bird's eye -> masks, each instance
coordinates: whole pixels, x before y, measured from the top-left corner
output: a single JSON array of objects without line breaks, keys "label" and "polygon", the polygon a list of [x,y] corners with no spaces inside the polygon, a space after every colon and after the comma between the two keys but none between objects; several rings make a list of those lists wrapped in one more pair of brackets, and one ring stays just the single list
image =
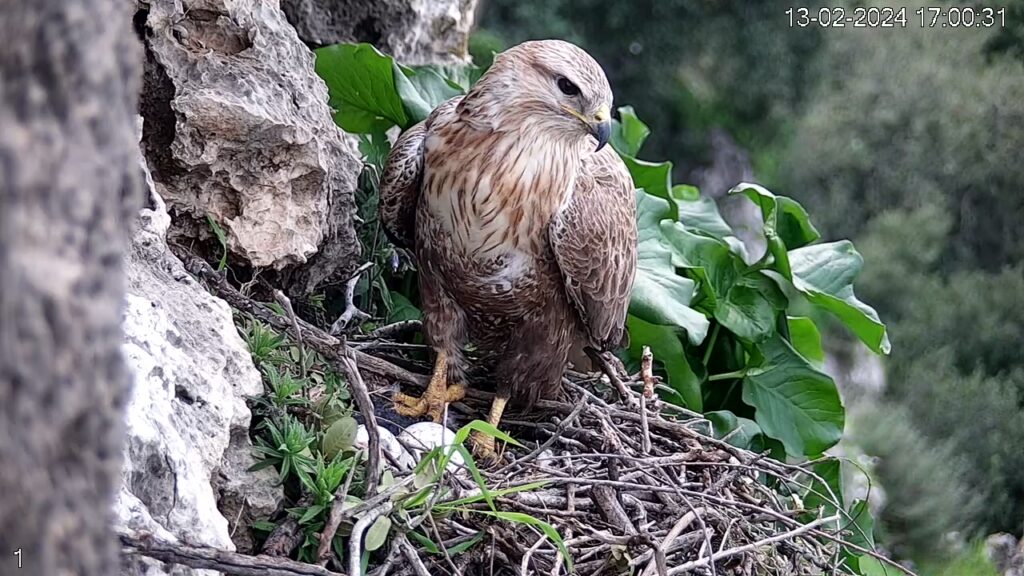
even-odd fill
[{"label": "bird's eye", "polygon": [[571,81],[564,77],[558,77],[557,84],[562,93],[568,96],[575,96],[580,94],[579,88]]}]

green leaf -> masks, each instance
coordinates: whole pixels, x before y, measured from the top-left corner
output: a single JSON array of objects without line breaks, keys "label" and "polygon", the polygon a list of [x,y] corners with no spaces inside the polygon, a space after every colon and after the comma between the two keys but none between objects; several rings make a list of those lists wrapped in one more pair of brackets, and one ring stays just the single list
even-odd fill
[{"label": "green leaf", "polygon": [[[654,196],[667,200],[671,199],[670,191],[672,187],[671,180],[672,162],[657,163],[639,160],[630,156],[621,156],[631,175],[636,188],[641,189]],[[674,205],[671,209],[671,217],[674,221],[678,216]]]},{"label": "green leaf", "polygon": [[764,294],[752,287],[741,284],[735,284],[728,291],[723,299],[719,302],[714,311],[714,318],[740,338],[752,342],[760,342],[771,336],[775,331],[775,310]]},{"label": "green leaf", "polygon": [[780,239],[786,248],[793,250],[809,244],[820,238],[820,234],[810,221],[807,212],[799,203],[792,199],[784,196],[778,196],[757,184],[741,183],[729,191],[729,195],[744,194],[760,208],[766,236],[771,235]]},{"label": "green leaf", "polygon": [[762,435],[762,431],[755,421],[746,418],[738,417],[730,411],[723,410],[704,413],[704,417],[712,423],[715,438],[720,439],[729,436],[727,442],[732,445],[744,449],[750,449],[756,438]]},{"label": "green leaf", "polygon": [[271,532],[277,528],[277,525],[271,522],[264,520],[258,520],[252,523],[251,528],[257,531],[266,532]]},{"label": "green leaf", "polygon": [[[811,485],[803,498],[805,508],[809,510],[816,510],[820,507],[824,507],[824,516],[831,516],[843,508],[843,487],[841,463],[838,459],[830,459],[818,463],[813,466],[813,471],[818,478],[812,477]],[[829,491],[836,496],[834,501]]]},{"label": "green leaf", "polygon": [[213,231],[221,248],[222,255],[217,267],[217,271],[222,271],[226,266],[228,254],[226,236],[223,230],[213,218],[208,214],[206,217],[209,225]]},{"label": "green leaf", "polygon": [[755,276],[743,276],[747,267],[740,256],[734,252],[724,240],[691,232],[684,224],[668,221],[661,221],[661,230],[673,249],[673,264],[693,270],[702,281],[701,291],[707,299],[701,303],[702,308],[710,310],[714,318],[737,336],[751,342],[761,342],[775,332],[775,311],[785,301],[781,292],[771,287],[766,288]]},{"label": "green leaf", "polygon": [[677,274],[672,262],[672,253],[664,243],[659,224],[664,219],[668,217],[670,205],[668,201],[637,191],[638,248],[637,270],[630,302],[630,313],[651,324],[676,326],[686,331],[689,341],[695,345],[703,341],[709,328],[709,322],[706,317],[688,306],[693,296],[695,285],[693,281]]},{"label": "green leaf", "polygon": [[392,522],[389,516],[381,515],[375,521],[366,532],[364,543],[365,550],[373,552],[381,547],[386,541],[392,525]]},{"label": "green leaf", "polygon": [[847,539],[850,543],[864,548],[873,549],[875,545],[874,540],[874,519],[865,500],[856,500],[851,506],[848,512],[850,519],[848,524],[844,526],[844,530],[850,531],[850,535]]},{"label": "green leaf", "polygon": [[479,531],[471,538],[448,549],[449,554],[453,556],[460,554],[471,548],[483,539],[485,534],[483,531]]},{"label": "green leaf", "polygon": [[330,105],[338,111],[335,120],[346,131],[365,130],[374,123],[368,118],[377,118],[405,128],[411,125],[398,91],[393,58],[380,53],[375,47],[368,44],[337,44],[316,49],[315,71],[324,80],[328,88]]},{"label": "green leaf", "polygon": [[515,512],[495,511],[463,509],[464,512],[473,512],[490,516],[509,522],[517,523],[534,526],[538,528],[550,539],[555,543],[561,554],[567,564],[568,572],[572,574],[573,568],[573,564],[572,559],[560,535],[554,527],[546,522],[523,513]]},{"label": "green leaf", "polygon": [[320,505],[313,505],[308,507],[298,521],[300,525],[301,524],[306,524],[312,521],[317,516],[324,511],[324,507]]},{"label": "green leaf", "polygon": [[718,209],[717,203],[711,198],[705,196],[701,196],[697,188],[686,185],[675,185],[671,191],[671,197],[677,208],[679,216],[679,221],[689,229],[721,239],[734,238],[735,233],[722,217]]},{"label": "green leaf", "polygon": [[422,311],[414,305],[406,296],[396,291],[391,291],[390,294],[392,302],[392,307],[390,312],[387,317],[387,322],[392,323],[409,320],[420,320],[422,317]]},{"label": "green leaf", "polygon": [[699,379],[691,368],[685,356],[684,348],[674,328],[649,323],[633,315],[627,315],[627,326],[630,336],[630,357],[639,360],[642,354],[642,349],[645,345],[650,347],[656,361],[662,364],[668,377],[668,384],[679,393],[686,407],[696,411],[702,411],[703,403]]},{"label": "green leaf", "polygon": [[824,353],[820,333],[815,323],[809,318],[788,316],[787,321],[791,344],[803,357],[811,361],[815,366],[820,368],[824,362]]},{"label": "green leaf", "polygon": [[334,459],[338,454],[352,447],[357,433],[358,424],[354,418],[350,417],[343,417],[336,420],[327,430],[324,435],[323,442],[323,454],[326,459]]},{"label": "green leaf", "polygon": [[435,68],[430,66],[412,67],[401,66],[396,63],[394,67],[395,84],[411,125],[424,120],[440,104],[456,96],[463,94],[462,90],[448,82]]},{"label": "green leaf", "polygon": [[866,554],[857,555],[858,565],[854,568],[859,570],[860,576],[903,576],[902,572],[894,568],[887,567],[878,560],[873,557]]},{"label": "green leaf", "polygon": [[[493,498],[501,497],[516,493],[536,490],[544,487],[548,485],[549,481],[539,481],[497,490],[489,490],[488,493]],[[437,505],[437,509],[463,506],[485,500],[485,496],[483,492],[451,501],[442,502]]]},{"label": "green leaf", "polygon": [[853,290],[853,283],[863,266],[863,259],[850,242],[845,240],[800,248],[789,253],[789,258],[792,269],[792,285],[807,297],[811,303],[833,314],[870,348],[877,353],[888,354],[891,348],[886,328],[873,308],[857,299]]},{"label": "green leaf", "polygon": [[613,121],[613,127],[610,142],[613,147],[619,154],[636,157],[650,132],[650,128],[636,116],[634,109],[630,106],[623,106],[618,109],[619,115],[619,120]]},{"label": "green leaf", "polygon": [[743,401],[756,409],[755,419],[766,435],[782,441],[788,454],[813,456],[821,453],[838,442],[841,437],[845,420],[845,412],[835,385],[830,377],[814,368],[778,335],[762,344],[763,360],[759,366],[749,368],[743,382]]},{"label": "green leaf", "polygon": [[441,550],[431,539],[415,530],[411,530],[407,534],[418,542],[428,553],[435,554],[440,554]]}]

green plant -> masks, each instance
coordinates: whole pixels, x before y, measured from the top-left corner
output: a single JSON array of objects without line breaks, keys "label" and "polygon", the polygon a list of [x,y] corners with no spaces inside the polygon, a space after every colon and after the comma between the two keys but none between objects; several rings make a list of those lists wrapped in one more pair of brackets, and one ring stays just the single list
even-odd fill
[{"label": "green plant", "polygon": [[287,369],[281,372],[272,364],[268,364],[262,366],[266,385],[270,390],[267,396],[272,405],[282,409],[291,406],[306,404],[307,400],[300,395],[305,385],[302,380],[294,378]]},{"label": "green plant", "polygon": [[285,337],[258,320],[252,318],[241,331],[243,337],[255,363],[260,365],[271,360],[272,358],[285,343]]},{"label": "green plant", "polygon": [[265,420],[268,437],[258,436],[253,450],[262,459],[250,468],[254,471],[273,466],[277,467],[280,481],[283,484],[292,471],[307,486],[314,481],[309,475],[314,471],[314,461],[310,447],[316,442],[316,435],[311,432],[296,417],[285,414],[281,418],[281,423],[277,424],[274,420]]}]

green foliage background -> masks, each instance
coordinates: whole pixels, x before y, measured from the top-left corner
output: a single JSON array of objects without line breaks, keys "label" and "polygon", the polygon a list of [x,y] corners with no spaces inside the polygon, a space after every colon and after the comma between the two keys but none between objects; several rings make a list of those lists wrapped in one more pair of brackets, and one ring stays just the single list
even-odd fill
[{"label": "green foliage background", "polygon": [[[863,445],[880,458],[875,477],[891,496],[880,519],[883,542],[938,573],[935,560],[948,554],[949,546],[935,546],[934,538],[955,530],[967,536],[1007,530],[1020,536],[1024,523],[1024,368],[1024,233],[1024,162],[1024,1],[1007,2],[1007,27],[999,30],[923,30],[915,25],[899,30],[791,29],[778,2],[672,0],[625,3],[590,0],[486,0],[472,48],[479,57],[525,39],[551,37],[571,39],[588,49],[606,68],[620,102],[627,102],[656,129],[644,149],[653,158],[675,158],[674,176],[685,183],[708,159],[709,130],[722,127],[750,152],[757,181],[805,205],[825,237],[855,239],[867,262],[858,290],[890,324],[894,354],[885,362],[887,387],[881,401],[854,415],[854,429],[876,431],[873,439],[863,435]],[[967,493],[978,496],[977,505],[959,507],[956,514],[941,511]]]}]

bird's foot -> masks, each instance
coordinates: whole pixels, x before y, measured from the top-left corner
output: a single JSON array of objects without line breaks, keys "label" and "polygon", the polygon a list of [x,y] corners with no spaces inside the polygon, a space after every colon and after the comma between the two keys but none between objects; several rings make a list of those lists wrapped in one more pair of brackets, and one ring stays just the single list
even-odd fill
[{"label": "bird's foot", "polygon": [[438,387],[431,386],[419,397],[412,396],[399,392],[393,396],[395,412],[404,416],[417,418],[425,416],[429,416],[435,423],[441,423],[443,417],[446,404],[458,401],[465,397],[465,386],[458,384]]},{"label": "bird's foot", "polygon": [[492,436],[474,430],[470,435],[469,439],[473,453],[479,466],[487,468],[499,464],[503,457],[497,452],[495,438]]}]

